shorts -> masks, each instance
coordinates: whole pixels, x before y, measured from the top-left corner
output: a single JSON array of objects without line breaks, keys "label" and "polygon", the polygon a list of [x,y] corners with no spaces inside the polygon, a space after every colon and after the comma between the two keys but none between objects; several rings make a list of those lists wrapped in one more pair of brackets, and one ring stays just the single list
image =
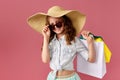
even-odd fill
[{"label": "shorts", "polygon": [[[56,79],[54,80],[81,80],[78,74],[76,72],[70,76],[69,75],[65,76],[56,77]],[[52,76],[51,72],[52,73],[51,71],[48,75],[47,80],[53,80]],[[69,77],[68,78],[68,76],[69,76]]]}]

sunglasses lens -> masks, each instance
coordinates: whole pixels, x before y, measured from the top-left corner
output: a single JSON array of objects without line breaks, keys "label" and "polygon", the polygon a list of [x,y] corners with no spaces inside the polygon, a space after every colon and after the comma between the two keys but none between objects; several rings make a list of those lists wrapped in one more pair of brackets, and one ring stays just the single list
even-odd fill
[{"label": "sunglasses lens", "polygon": [[50,30],[53,30],[53,26],[51,25],[48,26]]},{"label": "sunglasses lens", "polygon": [[62,22],[59,22],[54,25],[52,24],[53,25],[49,25],[49,28],[52,30],[54,30],[56,25],[57,28],[61,28],[62,26]]},{"label": "sunglasses lens", "polygon": [[62,26],[62,22],[58,22],[57,24],[56,22],[56,27],[59,28],[63,27]]},{"label": "sunglasses lens", "polygon": [[57,28],[61,28],[62,26],[62,22],[60,22],[56,24],[56,26]]},{"label": "sunglasses lens", "polygon": [[56,29],[55,28],[55,26],[53,25],[49,25],[49,28],[52,30]]}]

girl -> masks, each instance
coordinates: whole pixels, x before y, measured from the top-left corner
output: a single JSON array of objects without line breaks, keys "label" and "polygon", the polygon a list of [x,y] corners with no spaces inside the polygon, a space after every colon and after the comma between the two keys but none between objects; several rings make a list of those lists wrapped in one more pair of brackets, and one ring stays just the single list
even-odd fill
[{"label": "girl", "polygon": [[[93,62],[95,61],[95,54],[94,41],[92,37],[88,35],[91,33],[88,31],[82,31],[81,34],[87,41],[88,45],[88,49],[83,45],[79,38],[76,37],[76,36],[80,31],[82,28],[84,24],[85,18],[85,16],[77,11],[69,10],[65,10],[62,8],[58,6],[55,6],[49,9],[47,14],[41,13],[36,14],[32,16],[28,19],[28,23],[29,23],[32,28],[33,26],[33,28],[41,33],[43,33],[42,34],[44,38],[42,50],[42,61],[45,63],[50,63],[51,72],[48,75],[47,80],[80,80],[80,78],[76,72],[75,72],[73,64],[74,56],[75,58],[76,53],[80,54],[86,61]],[[38,24],[40,27],[37,26]],[[42,26],[44,27],[41,28],[41,26]],[[45,26],[42,25],[45,24]],[[45,21],[42,21],[43,20]],[[38,29],[39,28],[41,29]]]}]

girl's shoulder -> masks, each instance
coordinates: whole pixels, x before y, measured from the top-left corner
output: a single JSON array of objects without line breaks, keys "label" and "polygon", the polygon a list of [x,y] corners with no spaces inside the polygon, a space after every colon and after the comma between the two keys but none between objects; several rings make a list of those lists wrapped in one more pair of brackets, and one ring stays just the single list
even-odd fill
[{"label": "girl's shoulder", "polygon": [[79,37],[75,37],[75,43],[78,44],[82,43],[82,42]]},{"label": "girl's shoulder", "polygon": [[81,41],[80,40],[80,38],[76,36],[75,38],[75,42]]}]

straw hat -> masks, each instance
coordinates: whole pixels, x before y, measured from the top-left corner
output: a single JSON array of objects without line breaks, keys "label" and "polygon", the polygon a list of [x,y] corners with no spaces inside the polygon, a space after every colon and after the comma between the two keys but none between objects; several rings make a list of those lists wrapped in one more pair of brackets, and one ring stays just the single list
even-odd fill
[{"label": "straw hat", "polygon": [[73,26],[76,30],[77,35],[79,32],[80,32],[84,25],[85,24],[86,16],[78,11],[74,10],[66,10],[59,6],[54,6],[50,8],[47,13],[45,13],[39,12],[29,17],[28,20],[27,19],[29,25],[35,30],[41,33],[44,26],[45,26],[46,22],[46,16],[57,17],[61,17],[65,15],[72,21]]}]

